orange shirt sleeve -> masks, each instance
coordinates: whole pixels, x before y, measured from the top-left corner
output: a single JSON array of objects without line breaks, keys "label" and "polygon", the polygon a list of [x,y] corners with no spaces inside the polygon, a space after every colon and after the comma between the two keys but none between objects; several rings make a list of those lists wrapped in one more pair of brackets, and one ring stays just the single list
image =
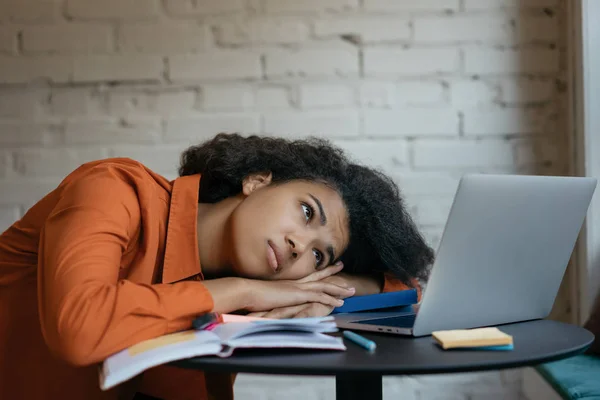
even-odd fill
[{"label": "orange shirt sleeve", "polygon": [[417,296],[419,301],[421,300],[421,296],[422,292],[421,287],[419,283],[415,278],[413,281],[413,287],[410,287],[404,283],[399,280],[395,278],[391,275],[386,273],[384,276],[384,281],[382,291],[381,293],[398,291],[416,288],[417,292]]},{"label": "orange shirt sleeve", "polygon": [[144,285],[118,279],[122,255],[140,225],[140,208],[136,192],[130,183],[131,177],[126,177],[114,167],[96,167],[65,185],[60,199],[48,218],[41,232],[38,280],[40,320],[45,340],[50,349],[63,359],[75,365],[87,365],[101,361],[108,356],[140,341],[190,327],[194,316],[213,310],[213,301],[209,291],[200,282],[190,281],[167,284]]}]

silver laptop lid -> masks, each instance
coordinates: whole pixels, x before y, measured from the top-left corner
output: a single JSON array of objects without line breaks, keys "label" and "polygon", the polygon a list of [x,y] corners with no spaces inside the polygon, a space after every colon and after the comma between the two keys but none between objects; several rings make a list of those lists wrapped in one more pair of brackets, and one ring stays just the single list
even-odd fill
[{"label": "silver laptop lid", "polygon": [[415,336],[427,335],[436,330],[479,327],[547,317],[552,307],[596,186],[596,178],[469,174],[461,179],[437,253],[435,262],[413,330]]}]

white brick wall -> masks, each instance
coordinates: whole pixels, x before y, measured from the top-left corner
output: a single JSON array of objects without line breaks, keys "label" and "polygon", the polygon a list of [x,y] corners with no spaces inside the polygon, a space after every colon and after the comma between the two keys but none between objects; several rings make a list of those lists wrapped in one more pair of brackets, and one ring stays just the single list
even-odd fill
[{"label": "white brick wall", "polygon": [[[358,159],[389,172],[400,186],[415,217],[432,246],[437,246],[459,177],[466,171],[556,174],[565,173],[567,136],[565,124],[566,33],[564,0],[58,0],[0,0],[0,231],[8,226],[73,168],[86,161],[109,156],[131,156],[170,178],[175,177],[179,155],[185,147],[225,130],[296,137],[310,134],[330,138]],[[441,399],[518,398],[521,377],[519,370],[449,376],[385,378],[384,398]],[[296,378],[241,375],[235,389],[240,399],[272,399],[280,396],[308,399],[333,398],[334,387],[332,378]]]}]

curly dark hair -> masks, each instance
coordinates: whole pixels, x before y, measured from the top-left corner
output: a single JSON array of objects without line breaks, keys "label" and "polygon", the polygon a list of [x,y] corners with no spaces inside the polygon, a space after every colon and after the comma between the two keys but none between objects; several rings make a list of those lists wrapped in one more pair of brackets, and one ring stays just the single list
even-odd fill
[{"label": "curly dark hair", "polygon": [[406,209],[398,188],[392,180],[380,171],[352,162],[343,151],[324,139],[312,138],[300,140],[290,140],[279,138],[220,133],[212,139],[190,148],[182,153],[179,175],[183,176],[201,173],[202,177],[199,193],[199,202],[214,203],[241,192],[243,179],[250,174],[271,171],[274,184],[294,180],[321,181],[339,192],[347,208],[349,219],[350,242],[341,259],[344,263],[344,272],[358,274],[389,273],[409,286],[413,286],[413,279],[426,280],[434,257],[434,252],[426,243]]}]

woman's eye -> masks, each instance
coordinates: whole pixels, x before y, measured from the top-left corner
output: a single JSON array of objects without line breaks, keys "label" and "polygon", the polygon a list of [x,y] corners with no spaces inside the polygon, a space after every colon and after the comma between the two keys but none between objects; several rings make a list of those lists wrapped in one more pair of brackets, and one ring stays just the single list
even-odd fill
[{"label": "woman's eye", "polygon": [[313,211],[312,207],[306,204],[302,203],[302,208],[306,221],[310,221],[311,220],[313,215]]},{"label": "woman's eye", "polygon": [[319,267],[322,263],[323,259],[323,255],[320,251],[316,250],[313,250],[313,254],[315,255],[316,263],[316,267]]}]

